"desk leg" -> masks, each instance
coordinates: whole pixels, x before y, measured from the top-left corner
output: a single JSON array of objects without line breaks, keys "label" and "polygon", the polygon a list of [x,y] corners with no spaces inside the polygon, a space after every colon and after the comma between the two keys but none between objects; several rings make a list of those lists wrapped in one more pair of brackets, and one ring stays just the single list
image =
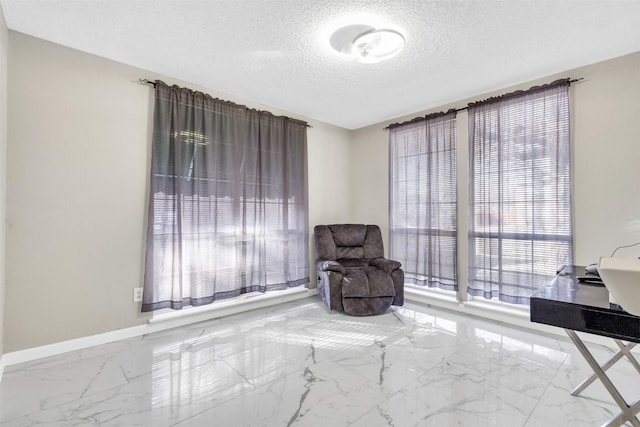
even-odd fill
[{"label": "desk leg", "polygon": [[640,427],[640,421],[635,415],[640,409],[640,404],[637,402],[630,407],[616,388],[582,341],[573,330],[565,329],[567,334],[589,365],[595,374],[600,380],[614,400],[622,410],[622,413],[613,418],[606,423],[605,426],[620,426],[626,421],[630,421],[633,426]]},{"label": "desk leg", "polygon": [[620,349],[620,353],[624,353],[624,354],[632,365],[633,365],[638,373],[640,373],[640,364],[631,353],[631,351],[636,345],[636,343],[629,343],[629,344],[625,346],[620,340],[614,340]]},{"label": "desk leg", "polygon": [[[604,425],[607,426],[612,425],[619,426],[624,424],[626,419],[624,418],[625,416],[624,412],[622,412],[617,415],[611,419]],[[640,412],[640,400],[635,401],[630,407],[631,413],[636,414]]]},{"label": "desk leg", "polygon": [[[636,343],[630,343],[627,345],[623,344],[620,340],[614,339],[620,350],[615,354],[601,366],[602,370],[606,371],[625,355],[629,361],[640,374],[640,365],[633,355],[629,352],[636,346]],[[571,395],[577,396],[592,383],[597,377],[595,373],[586,379],[571,392]]]}]

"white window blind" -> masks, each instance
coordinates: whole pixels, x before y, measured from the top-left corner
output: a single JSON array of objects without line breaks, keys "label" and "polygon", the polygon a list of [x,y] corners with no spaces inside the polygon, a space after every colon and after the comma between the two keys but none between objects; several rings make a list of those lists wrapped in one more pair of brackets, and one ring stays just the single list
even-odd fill
[{"label": "white window blind", "polygon": [[469,105],[470,170],[469,241],[469,294],[514,303],[527,303],[532,292],[554,275],[558,266],[573,263],[570,135],[568,81],[563,80],[547,85]]},{"label": "white window blind", "polygon": [[405,282],[423,286],[436,287],[447,290],[457,290],[457,223],[456,160],[456,112],[431,114],[425,118],[390,127],[390,257],[401,262],[405,275]]}]

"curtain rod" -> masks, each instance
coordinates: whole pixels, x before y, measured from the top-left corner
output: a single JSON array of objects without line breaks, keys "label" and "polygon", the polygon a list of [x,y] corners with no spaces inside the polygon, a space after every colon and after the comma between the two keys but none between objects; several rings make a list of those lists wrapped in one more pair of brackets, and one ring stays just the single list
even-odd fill
[{"label": "curtain rod", "polygon": [[[141,78],[137,81],[141,84],[149,85],[154,87],[155,89],[156,85],[156,82],[145,78]],[[305,122],[305,126],[308,128],[313,128],[313,126],[308,123]],[[300,122],[304,122],[305,121],[299,120]],[[245,108],[249,109],[248,107]]]},{"label": "curtain rod", "polygon": [[[456,112],[456,113],[461,111],[468,110],[468,107],[463,107],[459,108],[450,110]],[[569,84],[583,80],[585,79],[583,78],[579,78],[575,79],[571,79],[569,80],[568,81]],[[393,125],[390,125],[385,127],[384,126],[383,130],[387,130]],[[416,118],[412,120],[415,120],[419,118]]]}]

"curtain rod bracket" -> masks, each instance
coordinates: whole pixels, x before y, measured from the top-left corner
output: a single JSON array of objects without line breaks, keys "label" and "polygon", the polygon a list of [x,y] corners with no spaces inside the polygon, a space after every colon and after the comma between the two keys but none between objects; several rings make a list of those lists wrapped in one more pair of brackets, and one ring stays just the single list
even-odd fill
[{"label": "curtain rod bracket", "polygon": [[155,82],[145,78],[145,79],[140,78],[138,81],[141,84],[149,85],[154,87],[154,88],[156,87],[156,83]]}]

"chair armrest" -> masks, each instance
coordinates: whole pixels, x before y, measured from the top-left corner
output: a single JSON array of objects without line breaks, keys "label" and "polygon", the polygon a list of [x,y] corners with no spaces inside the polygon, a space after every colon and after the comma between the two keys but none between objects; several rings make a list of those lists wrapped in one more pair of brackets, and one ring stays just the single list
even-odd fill
[{"label": "chair armrest", "polygon": [[331,260],[322,259],[318,259],[315,261],[316,271],[330,271],[337,272],[343,274],[345,273],[345,269],[339,262]]},{"label": "chair armrest", "polygon": [[369,261],[371,265],[386,272],[390,274],[393,271],[401,267],[401,263],[397,261],[380,257],[382,258],[376,258]]}]

